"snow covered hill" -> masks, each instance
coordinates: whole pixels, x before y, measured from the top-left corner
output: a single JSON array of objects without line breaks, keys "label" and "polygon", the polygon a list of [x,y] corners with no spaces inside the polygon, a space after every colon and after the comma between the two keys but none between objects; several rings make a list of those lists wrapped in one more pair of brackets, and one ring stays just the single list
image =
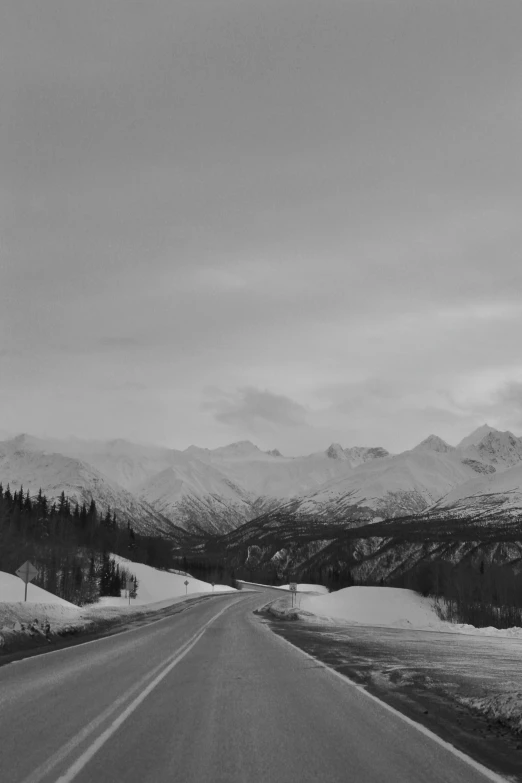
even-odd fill
[{"label": "snow covered hill", "polygon": [[315,615],[325,618],[333,618],[354,624],[411,628],[428,628],[440,630],[447,630],[448,623],[443,623],[436,612],[431,599],[423,597],[411,590],[398,588],[382,587],[352,586],[327,595],[302,597],[300,608]]},{"label": "snow covered hill", "polygon": [[[0,604],[7,603],[25,602],[25,582],[17,576],[6,572],[0,571]],[[75,605],[29,582],[27,588],[27,603],[31,604],[58,605],[78,609]]]},{"label": "snow covered hill", "polygon": [[[163,571],[141,563],[137,563],[118,556],[113,555],[117,563],[135,576],[138,581],[138,591],[137,598],[132,600],[132,605],[136,606],[166,601],[172,598],[198,593],[219,592],[236,592],[235,588],[225,585],[215,585],[214,589],[210,583],[195,578],[188,574],[179,574],[168,571]],[[127,605],[127,598],[102,598],[100,602],[104,605]],[[189,585],[184,585],[187,580]]]}]

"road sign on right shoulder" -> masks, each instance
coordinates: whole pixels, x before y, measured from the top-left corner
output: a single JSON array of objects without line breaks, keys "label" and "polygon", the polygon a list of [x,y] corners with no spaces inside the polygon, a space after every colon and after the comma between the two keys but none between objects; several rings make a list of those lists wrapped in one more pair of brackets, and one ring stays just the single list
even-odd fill
[{"label": "road sign on right shoulder", "polygon": [[297,584],[295,583],[290,583],[289,586],[290,591],[296,592],[297,590]]}]

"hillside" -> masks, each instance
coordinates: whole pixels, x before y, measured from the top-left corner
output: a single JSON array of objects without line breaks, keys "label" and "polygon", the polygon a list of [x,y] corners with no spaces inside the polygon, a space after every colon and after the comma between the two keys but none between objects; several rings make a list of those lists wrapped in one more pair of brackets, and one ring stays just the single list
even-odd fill
[{"label": "hillside", "polygon": [[421,512],[427,508],[456,486],[471,479],[475,475],[475,471],[452,453],[423,448],[412,450],[396,456],[365,463],[353,469],[344,477],[334,479],[322,485],[320,489],[301,498],[293,510],[293,514],[333,521],[351,521],[359,523]]},{"label": "hillside", "polygon": [[451,518],[470,517],[487,521],[495,518],[510,519],[522,518],[522,462],[502,472],[497,472],[480,476],[457,486],[429,509],[429,518],[453,517]]}]

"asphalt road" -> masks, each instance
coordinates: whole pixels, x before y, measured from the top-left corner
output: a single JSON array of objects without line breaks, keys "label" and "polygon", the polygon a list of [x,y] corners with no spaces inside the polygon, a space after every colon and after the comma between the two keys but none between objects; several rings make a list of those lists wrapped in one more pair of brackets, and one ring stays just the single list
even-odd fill
[{"label": "asphalt road", "polygon": [[271,597],[266,594],[239,593],[232,596],[216,596],[177,615],[126,633],[0,667],[0,778],[7,783],[68,783],[73,780],[79,783],[159,783],[177,781],[181,783],[473,783],[501,779],[485,773],[438,741],[273,634],[263,620],[251,612]]}]

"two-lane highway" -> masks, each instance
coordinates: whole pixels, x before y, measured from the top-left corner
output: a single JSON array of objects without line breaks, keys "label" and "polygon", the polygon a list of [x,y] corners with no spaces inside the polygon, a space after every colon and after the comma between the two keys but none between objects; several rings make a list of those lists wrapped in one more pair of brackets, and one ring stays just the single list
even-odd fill
[{"label": "two-lane highway", "polygon": [[82,783],[124,780],[128,783],[179,781],[183,783],[383,783],[479,783],[500,778],[465,759],[273,634],[252,610],[270,600],[268,593],[220,595],[162,621],[126,633],[2,667],[0,671],[0,778],[7,783]]}]

